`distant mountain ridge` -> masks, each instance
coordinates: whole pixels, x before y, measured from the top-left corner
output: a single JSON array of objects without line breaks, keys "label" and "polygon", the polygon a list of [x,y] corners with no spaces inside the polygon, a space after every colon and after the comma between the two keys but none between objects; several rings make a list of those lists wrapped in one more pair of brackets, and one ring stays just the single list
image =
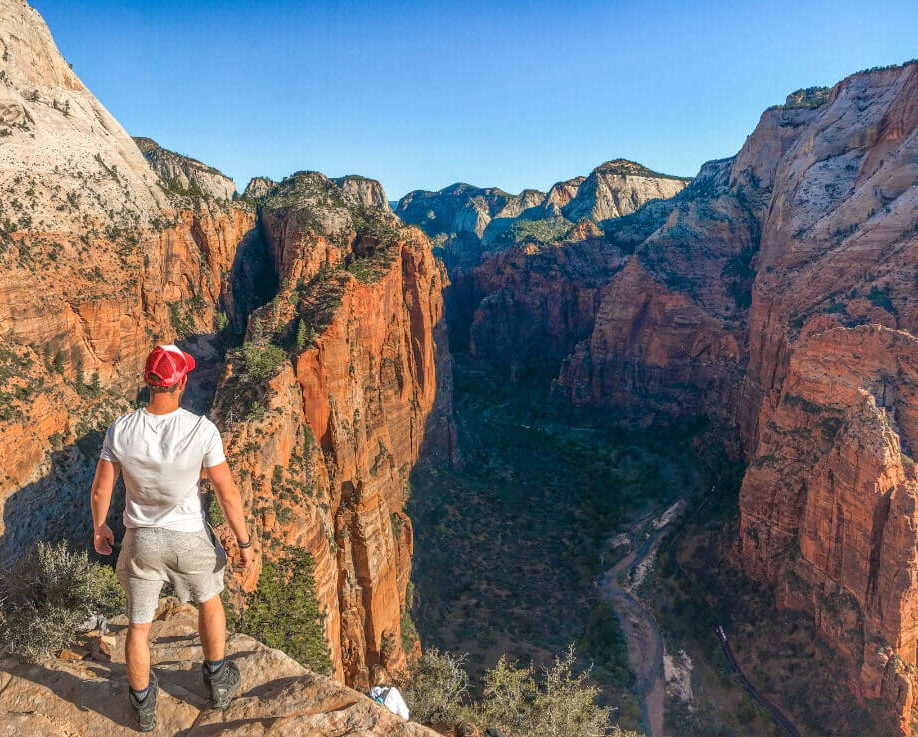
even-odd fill
[{"label": "distant mountain ridge", "polygon": [[478,263],[483,253],[502,250],[526,242],[541,244],[563,240],[579,225],[578,238],[583,232],[583,220],[589,221],[598,232],[611,220],[634,212],[652,199],[668,199],[683,189],[691,179],[656,172],[634,161],[618,158],[599,165],[587,176],[579,176],[555,183],[547,192],[528,188],[515,195],[496,187],[478,187],[464,183],[457,183],[436,191],[416,190],[407,194],[398,203],[394,211],[407,223],[417,225],[430,236],[444,239],[447,263],[458,266],[471,266]]}]

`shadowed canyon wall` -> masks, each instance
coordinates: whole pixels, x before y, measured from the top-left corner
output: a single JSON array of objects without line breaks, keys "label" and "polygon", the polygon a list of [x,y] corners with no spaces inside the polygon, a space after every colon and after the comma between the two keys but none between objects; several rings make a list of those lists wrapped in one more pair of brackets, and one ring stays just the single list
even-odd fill
[{"label": "shadowed canyon wall", "polygon": [[899,715],[901,732],[909,731],[916,660],[918,518],[913,454],[916,442],[915,370],[918,365],[918,284],[915,265],[918,254],[918,63],[853,76],[835,86],[778,162],[774,192],[765,220],[750,313],[750,350],[740,419],[751,463],[741,491],[738,554],[749,574],[775,584],[781,604],[811,612],[819,632],[851,660],[854,692],[867,698],[881,697]]},{"label": "shadowed canyon wall", "polygon": [[[598,288],[623,266],[626,257],[618,246],[601,237],[602,230],[617,218],[637,211],[647,203],[675,195],[689,183],[687,179],[654,172],[634,162],[619,158],[597,166],[590,175],[556,183],[547,193],[529,189],[512,196],[496,188],[479,188],[460,183],[436,192],[414,191],[400,200],[395,212],[406,221],[421,226],[434,240],[437,252],[449,269],[450,283],[445,292],[451,341],[456,348],[483,358],[518,363],[537,357],[556,362],[569,353],[577,341],[587,337],[599,304]],[[557,243],[588,242],[590,248],[561,249]]]}]

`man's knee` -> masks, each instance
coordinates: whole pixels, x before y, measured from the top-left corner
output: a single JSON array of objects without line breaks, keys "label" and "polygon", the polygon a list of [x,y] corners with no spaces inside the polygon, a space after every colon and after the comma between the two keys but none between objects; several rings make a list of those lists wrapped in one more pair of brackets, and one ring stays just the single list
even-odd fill
[{"label": "man's knee", "polygon": [[210,613],[218,611],[223,611],[223,603],[220,594],[215,594],[210,598],[197,604],[199,610],[205,613]]},{"label": "man's knee", "polygon": [[128,628],[127,637],[133,641],[139,640],[144,642],[148,641],[152,624],[150,621],[146,623],[129,623]]}]

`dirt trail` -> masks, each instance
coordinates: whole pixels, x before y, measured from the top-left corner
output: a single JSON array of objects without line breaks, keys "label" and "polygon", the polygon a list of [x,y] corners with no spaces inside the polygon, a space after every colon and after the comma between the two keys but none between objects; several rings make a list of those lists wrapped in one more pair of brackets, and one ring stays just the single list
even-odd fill
[{"label": "dirt trail", "polygon": [[[634,574],[642,565],[651,562],[662,538],[669,530],[669,525],[677,516],[684,503],[680,501],[660,517],[651,527],[652,534],[642,545],[620,561],[607,572],[602,581],[602,590],[607,600],[614,607],[626,639],[630,666],[635,677],[638,694],[641,698],[644,719],[650,731],[650,737],[664,737],[663,638],[651,613],[633,593],[631,586]],[[643,529],[647,516],[638,521],[631,531],[633,535]]]}]

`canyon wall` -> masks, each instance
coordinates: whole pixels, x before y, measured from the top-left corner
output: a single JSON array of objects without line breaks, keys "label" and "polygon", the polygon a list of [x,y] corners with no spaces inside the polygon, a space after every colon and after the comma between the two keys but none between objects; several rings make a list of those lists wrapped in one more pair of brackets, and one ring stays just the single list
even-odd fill
[{"label": "canyon wall", "polygon": [[[373,665],[400,672],[405,666],[406,652],[419,646],[413,633],[402,628],[413,541],[411,522],[404,512],[409,472],[416,462],[435,401],[445,414],[435,419],[431,443],[441,437],[449,454],[449,398],[438,398],[436,364],[444,360],[445,346],[434,339],[442,319],[442,277],[426,236],[391,216],[377,181],[331,180],[314,171],[294,175],[268,190],[258,207],[271,258],[278,273],[279,291],[270,303],[252,313],[243,347],[230,354],[225,377],[217,391],[215,414],[224,427],[231,465],[237,470],[247,508],[252,509],[258,564],[242,582],[238,595],[255,587],[262,556],[278,559],[289,545],[309,551],[314,561],[317,598],[326,614],[325,628],[336,676],[359,688],[367,689]],[[259,356],[273,349],[277,359],[257,376]]]},{"label": "canyon wall", "polygon": [[192,201],[167,191],[132,139],[87,90],[59,54],[41,17],[23,1],[0,1],[0,261],[0,456],[0,498],[3,508],[0,543],[0,560],[15,555],[38,537],[73,536],[85,541],[88,482],[96,461],[100,435],[109,420],[131,407],[142,384],[142,365],[152,343],[191,334],[212,332],[217,306],[234,262],[236,247],[255,222],[252,207],[211,200]]},{"label": "canyon wall", "polygon": [[854,692],[892,707],[902,734],[909,734],[914,693],[918,613],[918,519],[915,515],[916,486],[913,456],[918,438],[915,404],[918,312],[918,63],[854,75],[835,86],[778,162],[775,189],[763,227],[749,319],[751,340],[739,419],[751,462],[741,492],[738,555],[748,573],[777,587],[780,604],[810,612],[820,634],[850,660]]},{"label": "canyon wall", "polygon": [[744,197],[748,177],[738,170],[734,159],[706,164],[691,185],[673,198],[609,223],[606,237],[629,254],[626,265],[600,288],[596,317],[587,335],[563,361],[555,389],[580,404],[648,407],[669,412],[711,412],[731,423],[745,360],[743,353],[748,338],[746,309],[751,281],[751,260],[758,247],[758,230],[752,201],[761,197],[764,177],[756,181],[757,191]]},{"label": "canyon wall", "polygon": [[532,245],[499,253],[487,259],[470,273],[452,275],[454,293],[465,300],[463,304],[456,304],[453,322],[457,324],[464,314],[470,317],[463,327],[468,331],[470,353],[479,358],[519,365],[530,365],[543,361],[554,366],[573,349],[576,343],[589,335],[599,310],[602,286],[627,262],[627,256],[618,248],[592,233],[588,248],[571,248],[564,243],[536,247]]}]

